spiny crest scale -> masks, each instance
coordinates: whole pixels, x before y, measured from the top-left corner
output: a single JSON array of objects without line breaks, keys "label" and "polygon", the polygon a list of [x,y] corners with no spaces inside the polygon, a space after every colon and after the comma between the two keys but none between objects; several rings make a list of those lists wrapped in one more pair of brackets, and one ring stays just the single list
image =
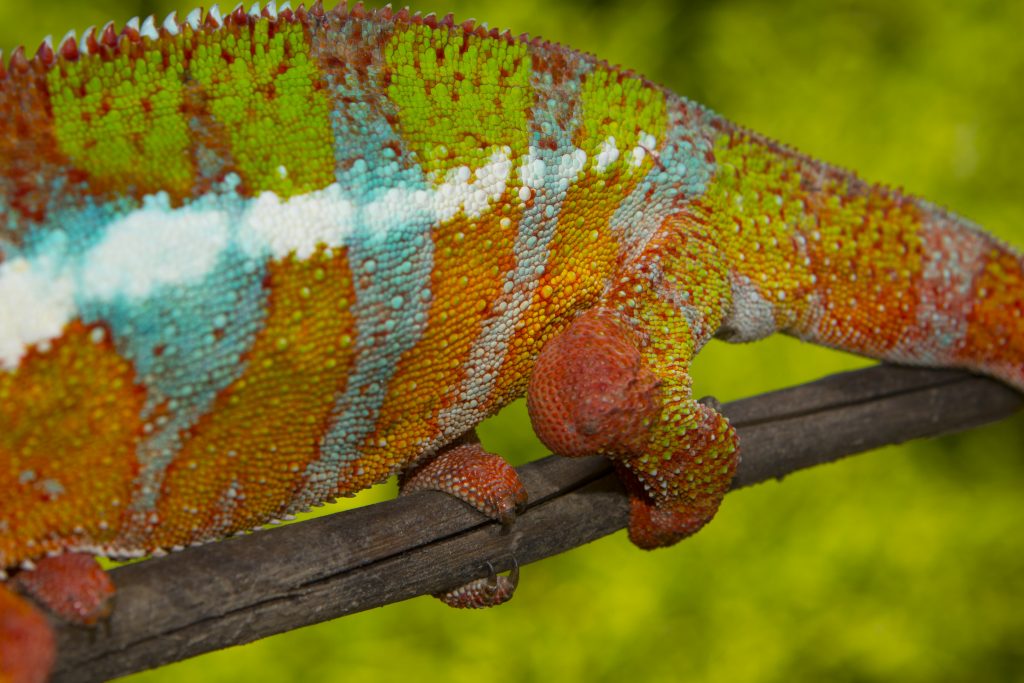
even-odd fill
[{"label": "spiny crest scale", "polygon": [[280,20],[307,22],[311,18],[322,20],[329,14],[337,18],[368,19],[390,22],[398,25],[411,24],[451,30],[459,26],[465,34],[482,39],[501,39],[508,43],[518,42],[532,46],[566,49],[563,45],[524,33],[513,35],[511,31],[492,28],[471,18],[458,22],[453,12],[440,18],[434,13],[413,12],[407,6],[395,11],[390,4],[370,10],[360,1],[350,7],[343,1],[328,12],[324,10],[322,0],[317,0],[307,9],[303,3],[294,9],[287,0],[279,6],[272,0],[261,7],[259,2],[253,3],[247,12],[243,3],[239,3],[225,14],[215,3],[205,14],[201,6],[191,10],[182,21],[173,10],[160,23],[152,14],[140,22],[139,17],[132,17],[119,32],[113,20],[109,21],[98,30],[94,27],[86,28],[80,39],[75,42],[73,30],[59,42],[55,50],[51,39],[44,40],[32,58],[28,60],[22,47],[15,48],[6,64],[0,54],[0,79],[6,78],[10,72],[21,73],[28,71],[34,64],[45,70],[51,68],[60,60],[74,62],[84,55],[110,55],[120,49],[123,42],[138,44],[143,38],[154,41],[179,35],[186,27],[193,31],[221,29],[226,26],[243,26],[264,20],[274,23]]},{"label": "spiny crest scale", "polygon": [[26,57],[23,45],[15,47],[6,61],[0,50],[0,80],[6,79],[10,73],[24,73],[34,68],[50,69],[60,61],[75,62],[84,55],[111,55],[126,48],[124,44],[139,44],[144,38],[153,41],[176,36],[186,28],[192,31],[221,29],[227,26],[241,26],[264,20],[274,23],[278,21],[304,21],[309,17],[323,18],[326,14],[321,2],[314,3],[307,11],[302,4],[296,11],[292,9],[289,2],[282,3],[279,8],[273,0],[261,8],[256,2],[247,13],[241,3],[225,16],[215,3],[205,14],[201,7],[191,10],[182,21],[174,10],[159,23],[153,14],[140,21],[139,17],[130,18],[119,32],[113,19],[99,28],[91,25],[82,32],[81,38],[77,38],[73,28],[54,46],[52,36],[45,37],[31,59]]}]

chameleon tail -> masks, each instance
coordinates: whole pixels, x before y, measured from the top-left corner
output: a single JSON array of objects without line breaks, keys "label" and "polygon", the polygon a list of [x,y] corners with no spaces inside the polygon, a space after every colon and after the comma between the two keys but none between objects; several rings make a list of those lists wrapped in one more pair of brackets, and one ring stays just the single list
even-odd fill
[{"label": "chameleon tail", "polygon": [[1024,262],[1019,254],[965,220],[924,201],[880,186],[867,184],[850,173],[831,168],[749,134],[734,129],[719,139],[716,154],[720,171],[710,191],[711,212],[725,240],[732,267],[733,306],[718,335],[731,341],[745,341],[778,330],[813,342],[898,363],[958,367],[989,374],[1024,391]]},{"label": "chameleon tail", "polygon": [[[785,331],[807,340],[891,361],[919,365],[959,367],[991,375],[1024,390],[1024,267],[1018,254],[968,223],[919,201],[915,205],[921,216],[914,237],[913,265],[900,272],[891,270],[879,272],[869,267],[819,268],[819,280],[837,283],[822,290],[817,310],[804,311]],[[833,303],[838,296],[848,299],[842,306]]]}]

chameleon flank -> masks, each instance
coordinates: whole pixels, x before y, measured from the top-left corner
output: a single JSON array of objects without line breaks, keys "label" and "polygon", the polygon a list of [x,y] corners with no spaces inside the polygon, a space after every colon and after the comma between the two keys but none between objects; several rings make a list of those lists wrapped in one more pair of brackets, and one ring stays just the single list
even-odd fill
[{"label": "chameleon flank", "polygon": [[[526,494],[513,469],[472,439],[473,426],[525,392],[537,433],[552,450],[567,457],[601,452],[612,458],[632,497],[631,539],[645,549],[672,544],[709,522],[728,487],[739,457],[736,434],[723,415],[691,398],[688,364],[710,337],[749,342],[779,330],[811,341],[896,362],[969,368],[1024,388],[1024,275],[1020,256],[960,217],[792,152],[634,74],[560,45],[407,11],[276,7],[268,6],[129,23],[42,45],[31,60],[19,48],[0,69],[0,492],[0,570],[0,681],[41,681],[54,657],[52,632],[24,593],[68,619],[89,624],[105,615],[112,587],[92,556],[133,557],[218,539],[399,475],[403,491],[439,488],[510,524]],[[501,603],[513,587],[492,581],[456,588],[443,599],[460,606]]]}]

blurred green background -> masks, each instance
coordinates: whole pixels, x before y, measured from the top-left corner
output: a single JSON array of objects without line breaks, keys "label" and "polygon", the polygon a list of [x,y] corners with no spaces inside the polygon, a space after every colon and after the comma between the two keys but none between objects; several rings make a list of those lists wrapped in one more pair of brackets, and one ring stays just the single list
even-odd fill
[{"label": "blurred green background", "polygon": [[[873,452],[730,495],[716,521],[697,537],[669,550],[644,553],[631,548],[623,533],[526,568],[516,600],[498,610],[460,613],[424,597],[135,676],[135,683],[163,681],[445,680],[456,681],[590,680],[813,681],[1024,681],[1024,420],[1018,418],[973,433]],[[622,63],[752,128],[822,158],[936,200],[1024,247],[1024,186],[1020,174],[1024,150],[1024,2],[1014,1],[885,0],[676,2],[599,0],[553,3],[534,0],[437,0],[414,8],[486,20],[492,25],[547,37]],[[729,400],[865,364],[863,360],[782,339],[739,347],[712,342],[695,364],[696,391]],[[193,8],[185,2],[45,0],[30,3],[0,0],[0,48],[36,44],[43,35],[140,15]],[[545,453],[532,437],[522,404],[515,404],[483,428],[484,444],[521,462]],[[360,496],[361,503],[394,495],[390,485]]]}]

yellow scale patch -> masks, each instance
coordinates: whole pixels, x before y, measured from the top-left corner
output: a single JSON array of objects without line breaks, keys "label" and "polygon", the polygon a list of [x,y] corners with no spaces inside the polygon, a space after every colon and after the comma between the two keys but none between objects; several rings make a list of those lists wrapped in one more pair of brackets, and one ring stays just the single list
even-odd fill
[{"label": "yellow scale patch", "polygon": [[143,426],[139,418],[145,399],[144,391],[136,384],[132,365],[118,355],[109,341],[97,337],[78,322],[72,322],[47,353],[31,352],[13,373],[0,372],[0,423],[10,427],[0,432],[0,562],[0,567],[75,543],[102,544],[113,540],[120,530],[138,466],[135,451]]},{"label": "yellow scale patch", "polygon": [[353,359],[355,320],[351,312],[355,289],[345,254],[328,255],[322,250],[302,262],[291,257],[269,263],[268,284],[270,288],[269,313],[265,327],[247,355],[247,368],[243,376],[219,395],[212,410],[198,424],[168,469],[158,506],[159,524],[153,545],[170,546],[253,527],[283,510],[301,484],[307,464],[318,455],[318,443],[329,426],[329,417],[338,393],[344,390]]}]

